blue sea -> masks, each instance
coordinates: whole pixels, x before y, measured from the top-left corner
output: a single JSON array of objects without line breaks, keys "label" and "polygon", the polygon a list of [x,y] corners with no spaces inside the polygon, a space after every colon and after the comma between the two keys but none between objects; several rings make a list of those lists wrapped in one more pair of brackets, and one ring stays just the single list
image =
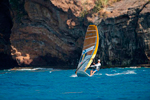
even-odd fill
[{"label": "blue sea", "polygon": [[[93,76],[91,77],[77,77],[75,73],[75,69],[73,70],[63,70],[47,68],[24,69],[16,70],[18,71],[5,70],[1,70],[0,73],[0,100],[150,100],[150,68],[141,68],[131,67],[129,68],[116,68],[102,69]],[[87,70],[88,73],[91,70]]]}]

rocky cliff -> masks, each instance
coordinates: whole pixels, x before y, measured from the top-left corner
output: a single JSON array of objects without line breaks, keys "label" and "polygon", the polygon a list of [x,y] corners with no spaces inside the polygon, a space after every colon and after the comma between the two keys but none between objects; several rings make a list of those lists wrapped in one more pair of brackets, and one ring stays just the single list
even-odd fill
[{"label": "rocky cliff", "polygon": [[[21,1],[14,0],[10,0],[10,3],[13,10],[12,17],[13,15],[13,22],[14,22],[10,39],[12,48],[11,54],[14,60],[16,60],[20,66],[50,66],[63,65],[63,69],[65,65],[70,68],[75,68],[79,60],[82,48],[85,33],[87,28],[89,24],[94,24],[98,26],[99,33],[100,37],[100,41],[99,48],[96,58],[100,58],[102,61],[102,65],[109,66],[122,66],[143,64],[147,64],[150,58],[149,42],[150,26],[150,5],[149,0],[116,0],[116,3],[112,3],[113,0],[110,0],[111,3],[109,5],[103,4],[99,4],[98,0],[19,0]],[[101,6],[101,9],[98,7]]]},{"label": "rocky cliff", "polygon": [[11,48],[10,37],[12,25],[13,25],[10,13],[10,8],[9,1],[7,0],[0,0],[0,69],[11,68],[15,66],[17,66],[17,62],[16,61],[12,59],[11,52]]},{"label": "rocky cliff", "polygon": [[148,0],[142,0],[144,1],[138,0],[122,0],[122,1],[115,3],[110,6],[106,8],[105,12],[109,12],[105,14],[106,18],[99,19],[94,22],[96,22],[100,21],[101,22],[97,23],[99,29],[100,39],[100,46],[98,55],[102,60],[104,64],[108,65],[121,66],[134,65],[148,63],[149,59],[149,38],[148,34],[150,34],[150,4]]}]

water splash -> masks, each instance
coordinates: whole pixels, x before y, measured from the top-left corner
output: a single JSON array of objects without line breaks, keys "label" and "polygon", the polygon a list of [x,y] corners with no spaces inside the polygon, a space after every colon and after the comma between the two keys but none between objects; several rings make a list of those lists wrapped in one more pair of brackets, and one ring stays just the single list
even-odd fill
[{"label": "water splash", "polygon": [[69,77],[78,77],[76,76],[78,75],[74,74]]},{"label": "water splash", "polygon": [[126,70],[128,71],[124,71],[120,73],[108,74],[107,73],[104,75],[111,76],[123,75],[130,74],[138,74],[136,72],[132,70],[133,71],[130,70]]},{"label": "water splash", "polygon": [[102,75],[102,73],[95,73],[97,74],[93,74],[96,75]]},{"label": "water splash", "polygon": [[49,73],[52,73],[52,71],[49,71]]}]

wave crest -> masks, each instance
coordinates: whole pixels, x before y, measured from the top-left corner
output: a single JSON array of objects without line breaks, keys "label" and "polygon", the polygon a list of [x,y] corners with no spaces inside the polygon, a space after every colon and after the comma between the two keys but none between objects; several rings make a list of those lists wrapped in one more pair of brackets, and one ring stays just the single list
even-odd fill
[{"label": "wave crest", "polygon": [[120,73],[108,74],[107,73],[104,75],[111,76],[115,76],[120,75],[133,74],[138,74],[136,72],[129,70],[127,71],[125,71]]}]

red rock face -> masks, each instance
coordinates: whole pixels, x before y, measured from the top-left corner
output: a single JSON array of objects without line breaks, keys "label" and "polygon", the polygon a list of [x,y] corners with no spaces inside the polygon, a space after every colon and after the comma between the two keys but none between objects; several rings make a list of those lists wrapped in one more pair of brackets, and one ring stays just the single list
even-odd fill
[{"label": "red rock face", "polygon": [[[45,66],[61,64],[74,64],[71,62],[77,62],[73,59],[75,59],[79,58],[79,53],[75,54],[77,53],[79,48],[81,50],[82,43],[77,42],[79,41],[83,41],[83,37],[79,37],[84,35],[84,29],[78,28],[72,28],[75,26],[79,23],[78,19],[74,17],[71,19],[68,19],[69,16],[73,16],[74,15],[72,13],[68,11],[64,12],[67,8],[63,8],[63,11],[53,5],[52,2],[48,1],[44,2],[39,0],[32,0],[30,1],[25,1],[24,8],[24,9],[27,14],[28,15],[24,15],[21,19],[21,23],[15,23],[12,30],[11,41],[12,45],[17,51],[21,53],[21,55],[19,56],[15,54],[16,52],[13,54],[14,59],[18,59],[19,64],[22,65],[22,64],[34,66],[40,66],[38,65]],[[30,63],[26,63],[23,59],[27,54],[31,57],[28,59]],[[79,31],[80,32],[74,34],[74,29],[78,29],[75,31]],[[14,21],[18,20],[15,17]],[[69,22],[67,21],[72,20]]]},{"label": "red rock face", "polygon": [[[85,33],[86,29],[89,24],[95,24],[98,26],[100,37],[100,41],[99,50],[96,58],[101,58],[103,65],[108,65],[121,66],[134,64],[141,63],[147,63],[147,57],[145,52],[150,49],[145,49],[144,45],[149,45],[149,43],[144,42],[147,38],[144,38],[144,35],[139,35],[141,31],[138,28],[142,29],[142,34],[147,34],[148,38],[149,30],[149,25],[144,18],[149,18],[149,7],[148,0],[122,0],[118,2],[105,7],[97,13],[92,12],[92,10],[95,6],[95,0],[22,0],[18,5],[22,5],[21,12],[14,9],[14,24],[12,29],[12,33],[10,38],[11,42],[13,48],[12,53],[13,58],[18,61],[18,64],[27,66],[42,66],[65,65],[73,65],[76,69],[81,52]],[[139,57],[136,53],[138,53]]]}]

